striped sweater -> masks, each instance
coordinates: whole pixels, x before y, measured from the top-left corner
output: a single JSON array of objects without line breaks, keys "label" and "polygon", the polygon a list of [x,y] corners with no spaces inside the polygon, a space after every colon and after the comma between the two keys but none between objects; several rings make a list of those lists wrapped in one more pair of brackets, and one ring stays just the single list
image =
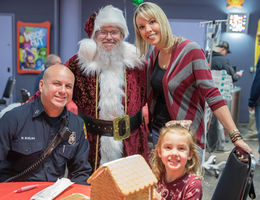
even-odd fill
[{"label": "striped sweater", "polygon": [[[213,111],[226,104],[217,88],[213,82],[211,72],[206,60],[204,53],[200,47],[194,42],[187,40],[182,40],[172,51],[171,60],[168,68],[163,78],[163,85],[164,95],[169,113],[172,120],[188,119],[193,121],[191,128],[196,134],[197,142],[204,149],[204,137],[202,137],[205,131],[204,118],[205,102],[207,102],[209,106]],[[154,69],[154,64],[159,51],[155,48],[150,56],[147,77],[148,102],[152,119],[154,107],[156,102],[156,98],[153,93],[150,81],[152,73]]]}]

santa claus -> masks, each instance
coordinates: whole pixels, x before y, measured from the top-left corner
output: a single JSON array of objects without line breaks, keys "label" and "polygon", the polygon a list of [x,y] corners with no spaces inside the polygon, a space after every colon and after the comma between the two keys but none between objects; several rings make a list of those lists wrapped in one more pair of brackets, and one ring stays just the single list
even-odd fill
[{"label": "santa claus", "polygon": [[90,39],[83,39],[80,43],[79,51],[65,64],[71,69],[75,76],[75,84],[73,98],[74,102],[77,104],[80,116],[84,119],[87,131],[87,135],[90,145],[89,160],[94,170],[101,164],[126,156],[137,154],[142,154],[147,160],[148,156],[148,143],[146,130],[142,115],[142,108],[145,104],[146,98],[146,74],[144,61],[140,59],[135,46],[123,40],[129,35],[125,19],[121,10],[110,5],[99,10],[99,12],[92,15],[87,21],[85,29]]}]

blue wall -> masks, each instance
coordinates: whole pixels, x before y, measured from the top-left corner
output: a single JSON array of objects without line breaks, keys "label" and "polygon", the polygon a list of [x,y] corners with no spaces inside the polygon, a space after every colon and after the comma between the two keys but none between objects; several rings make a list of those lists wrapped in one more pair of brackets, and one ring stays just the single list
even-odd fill
[{"label": "blue wall", "polygon": [[[0,13],[2,14],[6,13],[10,13],[14,14],[15,19],[15,23],[19,20],[19,21],[26,22],[38,23],[46,21],[50,21],[51,25],[50,44],[50,52],[54,52],[54,37],[55,27],[53,26],[54,22],[54,5],[53,0],[41,0],[37,1],[31,0],[22,0],[24,1],[16,0],[0,0]],[[36,74],[18,74],[17,69],[16,62],[12,68],[16,79],[14,95],[14,102],[21,101],[20,89],[24,88],[29,90],[32,95],[34,88],[34,83],[37,76]],[[14,31],[16,36],[16,23]],[[16,55],[15,53],[14,58],[15,62],[16,60]],[[1,38],[1,31],[5,31],[1,29],[0,34]],[[15,45],[16,49],[16,41],[14,41]]]},{"label": "blue wall", "polygon": [[[58,53],[63,59],[68,59],[69,55],[76,54],[77,44],[71,44],[71,41],[77,41],[83,38],[87,37],[84,28],[87,18],[95,11],[105,5],[111,4],[125,11],[130,33],[127,41],[134,42],[134,33],[132,19],[135,7],[130,0],[100,0],[96,1],[88,0],[79,0],[75,1],[67,0],[14,0],[10,1],[6,0],[0,0],[0,13],[15,13],[15,21],[20,20],[26,22],[36,22],[49,21],[52,23],[50,52],[60,49]],[[250,15],[249,20],[248,34],[241,34],[223,33],[222,38],[230,43],[232,54],[228,55],[230,59],[231,64],[237,66],[238,69],[244,69],[244,76],[235,84],[242,88],[241,104],[240,109],[240,122],[248,122],[248,116],[247,103],[253,75],[249,71],[249,67],[254,65],[254,54],[255,36],[257,28],[257,22],[260,17],[260,0],[248,0],[244,2],[243,9],[227,9],[227,0],[219,0],[215,1],[207,0],[151,0],[161,6],[169,18],[173,19],[189,19],[210,20],[227,19],[227,12],[246,12]],[[16,73],[17,84],[16,85],[16,101],[20,100],[19,92],[21,88],[26,88],[32,93],[36,75],[32,74],[21,75]],[[55,2],[58,6],[61,27],[54,26],[55,8]],[[59,38],[53,41],[55,30],[59,32]],[[82,7],[80,11],[75,11],[78,7]],[[67,20],[72,16],[74,21]],[[16,65],[12,67],[16,70]]]}]

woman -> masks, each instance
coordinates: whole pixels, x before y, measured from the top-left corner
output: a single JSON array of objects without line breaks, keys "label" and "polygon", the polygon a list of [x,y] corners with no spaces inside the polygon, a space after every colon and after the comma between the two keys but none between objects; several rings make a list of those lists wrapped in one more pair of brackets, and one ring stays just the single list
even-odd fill
[{"label": "woman", "polygon": [[155,47],[150,56],[147,75],[148,79],[147,87],[148,93],[148,103],[151,115],[153,142],[157,143],[160,128],[169,120],[192,120],[191,128],[196,134],[197,142],[204,149],[204,138],[202,137],[205,131],[205,127],[203,118],[204,116],[205,103],[207,103],[224,127],[229,133],[232,141],[236,146],[240,146],[247,151],[252,152],[251,148],[243,141],[239,131],[236,127],[228,108],[219,91],[215,86],[204,53],[198,45],[194,42],[172,35],[171,29],[167,17],[160,7],[153,3],[145,2],[138,6],[134,14],[134,23],[136,38],[136,44],[142,56],[146,56],[151,45]]}]

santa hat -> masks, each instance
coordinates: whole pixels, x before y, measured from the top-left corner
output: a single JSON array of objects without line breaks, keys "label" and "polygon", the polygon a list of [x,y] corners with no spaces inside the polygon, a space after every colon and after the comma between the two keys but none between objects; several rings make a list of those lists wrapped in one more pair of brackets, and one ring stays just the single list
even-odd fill
[{"label": "santa hat", "polygon": [[84,29],[90,39],[93,33],[95,22],[96,16],[96,12],[94,13],[90,16],[86,22],[85,27]]},{"label": "santa hat", "polygon": [[96,44],[94,40],[93,40],[96,31],[100,30],[102,26],[116,26],[120,28],[123,34],[123,38],[126,39],[129,34],[128,28],[123,13],[120,9],[116,8],[111,5],[109,5],[105,7],[101,9],[100,9],[98,13],[94,13],[89,17],[87,21],[84,29],[88,35],[89,39],[85,39],[80,42],[80,46],[79,53],[80,55],[85,57],[90,61],[92,60],[96,53]]}]

